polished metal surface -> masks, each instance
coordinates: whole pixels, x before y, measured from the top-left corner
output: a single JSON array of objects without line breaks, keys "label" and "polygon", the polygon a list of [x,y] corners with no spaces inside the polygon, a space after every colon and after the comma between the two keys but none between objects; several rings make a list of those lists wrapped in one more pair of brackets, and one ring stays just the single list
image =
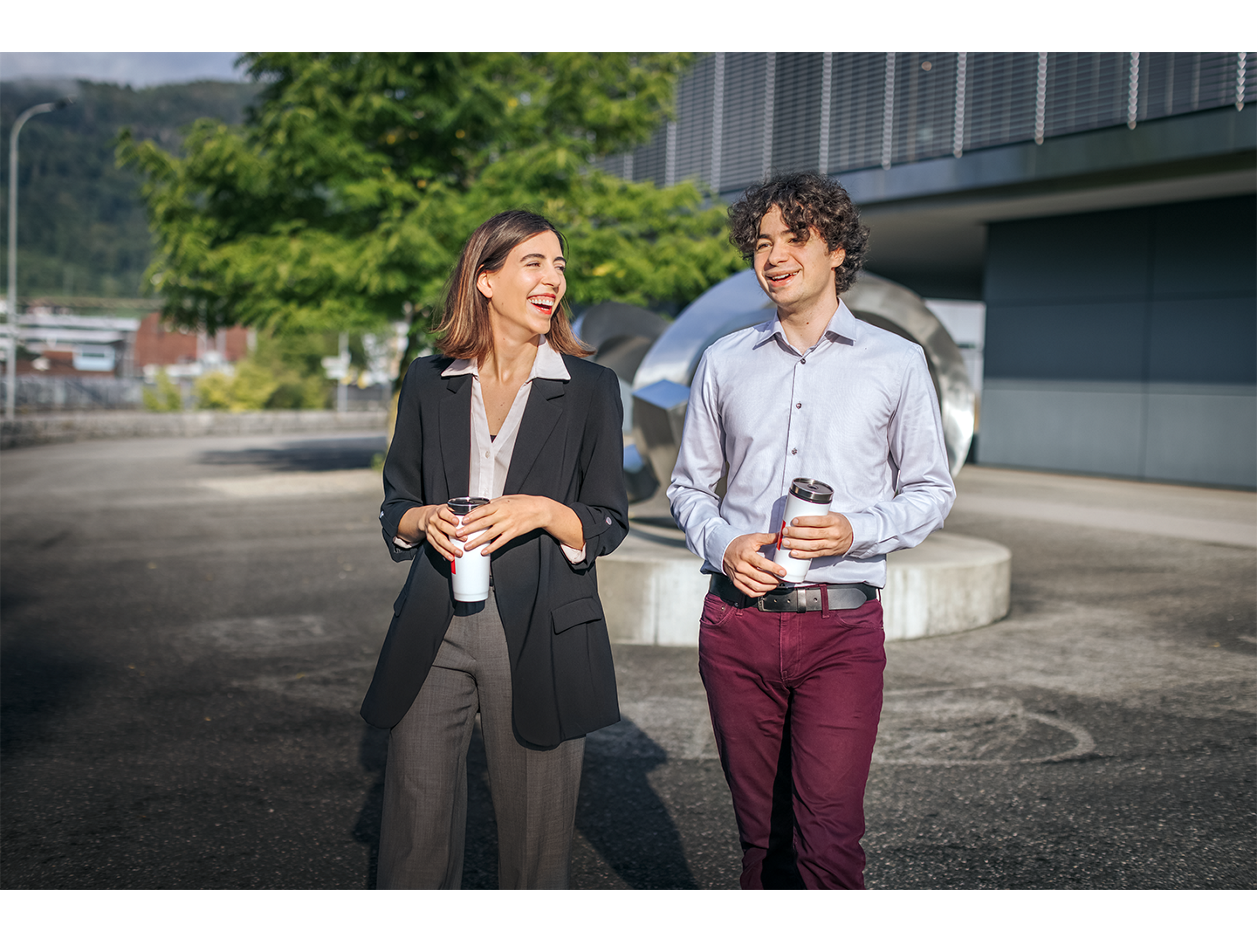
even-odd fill
[{"label": "polished metal surface", "polygon": [[633,393],[633,432],[638,454],[652,467],[656,479],[666,487],[677,459],[689,394],[689,387],[669,380],[660,380]]},{"label": "polished metal surface", "polygon": [[603,302],[590,308],[573,322],[573,331],[580,340],[596,349],[592,360],[613,369],[623,382],[631,383],[642,360],[652,345],[669,328],[670,322],[662,316],[643,308],[618,302]]},{"label": "polished metal surface", "polygon": [[752,270],[747,269],[714,286],[686,307],[650,349],[638,368],[632,384],[634,392],[661,380],[666,380],[686,386],[690,384],[702,354],[715,340],[734,331],[763,322],[771,317],[774,309],[759,285]]}]

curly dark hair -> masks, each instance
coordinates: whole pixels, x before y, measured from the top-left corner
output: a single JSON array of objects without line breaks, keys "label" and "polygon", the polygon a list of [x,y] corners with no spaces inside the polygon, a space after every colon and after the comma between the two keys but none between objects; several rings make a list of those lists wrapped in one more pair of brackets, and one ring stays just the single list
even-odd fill
[{"label": "curly dark hair", "polygon": [[730,239],[747,261],[752,259],[762,217],[774,206],[778,207],[786,224],[801,238],[807,239],[814,227],[825,240],[829,252],[840,246],[845,250],[844,263],[835,270],[838,295],[851,287],[863,266],[867,252],[868,228],[860,225],[858,211],[844,188],[837,182],[815,173],[797,172],[777,175],[750,189],[729,209]]}]

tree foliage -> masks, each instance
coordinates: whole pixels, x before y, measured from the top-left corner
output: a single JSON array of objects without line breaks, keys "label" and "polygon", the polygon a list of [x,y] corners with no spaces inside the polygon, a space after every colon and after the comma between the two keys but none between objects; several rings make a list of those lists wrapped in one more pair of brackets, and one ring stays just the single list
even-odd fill
[{"label": "tree foliage", "polygon": [[181,158],[123,132],[117,149],[121,163],[137,167],[160,250],[148,273],[173,321],[211,329],[238,323],[279,330],[363,330],[415,310],[414,332],[431,329],[448,272],[471,229],[493,214],[508,208],[530,208],[551,218],[569,236],[569,297],[579,305],[612,298],[645,305],[686,302],[741,265],[725,234],[725,213],[689,182],[664,189],[614,178],[597,169],[596,159],[642,144],[670,113],[677,79],[691,58],[681,54],[265,53],[244,56],[250,74],[263,85],[243,128],[203,119],[189,131]]},{"label": "tree foliage", "polygon": [[[270,337],[259,337],[257,349],[247,357],[237,363],[233,375],[215,371],[204,374],[194,383],[199,408],[241,412],[268,409],[313,409],[326,408],[330,399],[331,387],[318,364],[312,368],[300,362],[301,358],[287,355],[287,348],[294,337],[287,335],[283,342]],[[311,334],[301,333],[300,338],[310,338]]]}]

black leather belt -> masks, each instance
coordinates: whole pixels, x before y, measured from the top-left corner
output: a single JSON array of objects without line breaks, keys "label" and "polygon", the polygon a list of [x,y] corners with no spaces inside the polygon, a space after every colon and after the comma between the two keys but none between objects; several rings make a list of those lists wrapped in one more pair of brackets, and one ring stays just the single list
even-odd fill
[{"label": "black leather belt", "polygon": [[[879,597],[877,588],[866,583],[817,585],[773,589],[760,598],[751,598],[740,591],[726,575],[713,573],[710,583],[710,591],[729,603],[738,607],[748,607],[753,604],[762,612],[798,612],[821,611],[825,607],[831,610],[848,610],[858,608],[866,603]],[[822,592],[828,594],[826,607],[822,600]]]}]

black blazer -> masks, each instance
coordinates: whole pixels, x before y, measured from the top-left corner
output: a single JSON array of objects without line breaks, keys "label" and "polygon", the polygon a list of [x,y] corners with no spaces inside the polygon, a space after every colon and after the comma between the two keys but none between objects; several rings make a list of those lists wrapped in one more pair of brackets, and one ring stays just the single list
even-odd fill
[{"label": "black blazer", "polygon": [[[514,539],[491,556],[495,594],[508,645],[513,686],[513,717],[517,737],[527,744],[548,748],[618,721],[619,714],[610,643],[596,584],[595,559],[616,549],[627,533],[627,498],[623,481],[622,404],[617,377],[611,370],[574,357],[563,356],[571,381],[533,380],[503,492],[547,496],[570,507],[581,519],[587,552],[584,562],[571,565],[553,536],[540,529]],[[394,615],[360,714],[373,726],[390,729],[403,718],[423,684],[455,611],[447,561],[425,542],[403,551],[392,542],[405,511],[468,494],[472,376],[440,376],[452,359],[434,356],[413,361],[402,384],[393,440],[383,470],[385,497],[380,514],[384,538],[395,561],[413,559],[408,579],[394,605]]]}]

